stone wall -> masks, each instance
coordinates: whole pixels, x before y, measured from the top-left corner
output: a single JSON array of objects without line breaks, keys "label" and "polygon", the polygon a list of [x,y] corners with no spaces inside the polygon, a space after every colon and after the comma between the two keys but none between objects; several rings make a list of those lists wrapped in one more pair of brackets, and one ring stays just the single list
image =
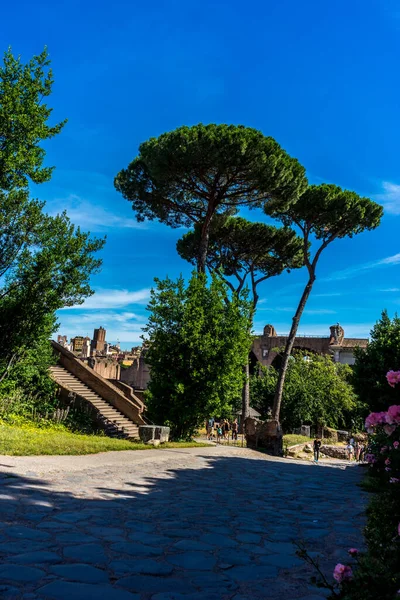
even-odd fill
[{"label": "stone wall", "polygon": [[121,367],[117,361],[110,358],[91,357],[89,358],[82,359],[82,363],[83,362],[90,367],[97,373],[102,377],[106,379],[110,379],[120,380],[120,375]]},{"label": "stone wall", "polygon": [[134,360],[132,364],[127,368],[121,368],[120,375],[119,379],[123,382],[129,385],[134,389],[143,390],[147,389],[150,378],[150,367],[146,363],[143,355]]}]

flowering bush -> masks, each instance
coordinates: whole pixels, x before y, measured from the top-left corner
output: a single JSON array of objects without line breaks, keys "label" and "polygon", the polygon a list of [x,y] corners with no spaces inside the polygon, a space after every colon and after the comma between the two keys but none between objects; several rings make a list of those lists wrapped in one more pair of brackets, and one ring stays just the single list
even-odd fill
[{"label": "flowering bush", "polygon": [[[364,532],[367,548],[367,552],[360,552],[355,548],[351,548],[347,551],[354,563],[347,565],[338,563],[333,570],[334,583],[330,583],[318,567],[318,563],[301,547],[298,554],[317,569],[321,577],[319,586],[330,589],[333,594],[329,597],[344,600],[400,600],[400,405],[392,405],[386,411],[371,413],[364,422],[369,435],[368,450],[364,457],[369,467],[370,482],[374,482],[373,488],[376,493],[367,510],[367,524]],[[387,378],[389,385],[393,387],[400,382],[400,371],[388,371]]]},{"label": "flowering bush", "polygon": [[[338,563],[333,572],[333,577],[337,583],[329,587],[332,591],[332,598],[340,598],[344,600],[399,600],[400,596],[400,405],[392,405],[386,411],[371,413],[364,422],[369,435],[368,450],[364,458],[369,465],[370,476],[378,483],[375,487],[377,493],[367,509],[368,518],[365,533],[367,552],[361,553],[355,548],[349,549],[349,554],[356,562],[356,568]],[[400,382],[400,371],[389,371],[386,376],[389,384],[392,388]]]}]

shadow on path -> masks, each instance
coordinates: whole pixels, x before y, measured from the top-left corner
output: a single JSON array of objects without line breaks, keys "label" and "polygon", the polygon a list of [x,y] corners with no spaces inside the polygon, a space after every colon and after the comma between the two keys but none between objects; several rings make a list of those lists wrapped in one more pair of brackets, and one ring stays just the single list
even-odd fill
[{"label": "shadow on path", "polygon": [[90,469],[43,478],[2,473],[0,477],[0,598],[39,598],[100,600],[211,600],[267,598],[316,600],[322,596],[320,591],[310,585],[310,568],[297,558],[292,541],[305,541],[310,551],[321,555],[321,564],[329,575],[338,560],[345,560],[349,546],[360,546],[366,496],[357,486],[361,470],[355,467],[338,468],[232,456],[213,456],[200,452],[196,454],[173,452],[169,461],[157,465],[157,452],[152,463],[133,462],[129,468]]}]

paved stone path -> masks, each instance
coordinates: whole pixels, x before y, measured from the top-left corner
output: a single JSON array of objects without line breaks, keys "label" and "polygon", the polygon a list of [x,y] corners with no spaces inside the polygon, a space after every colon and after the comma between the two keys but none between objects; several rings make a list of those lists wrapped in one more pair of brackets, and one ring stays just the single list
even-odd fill
[{"label": "paved stone path", "polygon": [[256,598],[287,600],[321,600],[326,594],[310,584],[311,569],[296,556],[292,540],[305,541],[310,552],[321,555],[321,566],[330,575],[336,562],[347,557],[347,548],[362,544],[361,532],[366,495],[355,485],[361,476],[361,469],[336,462],[317,465],[267,457],[246,449],[209,446],[202,448],[109,453],[82,457],[0,457],[0,598],[88,600],[247,600]]}]

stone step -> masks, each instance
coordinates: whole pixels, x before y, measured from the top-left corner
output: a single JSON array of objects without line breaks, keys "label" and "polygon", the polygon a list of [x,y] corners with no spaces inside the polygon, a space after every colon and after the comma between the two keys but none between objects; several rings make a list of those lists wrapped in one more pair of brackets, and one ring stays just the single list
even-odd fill
[{"label": "stone step", "polygon": [[103,419],[105,432],[111,437],[135,439],[139,439],[139,430],[137,425],[88,386],[77,377],[67,371],[64,367],[58,366],[54,366],[50,369],[54,378],[59,385],[81,397],[91,404],[100,414]]}]

